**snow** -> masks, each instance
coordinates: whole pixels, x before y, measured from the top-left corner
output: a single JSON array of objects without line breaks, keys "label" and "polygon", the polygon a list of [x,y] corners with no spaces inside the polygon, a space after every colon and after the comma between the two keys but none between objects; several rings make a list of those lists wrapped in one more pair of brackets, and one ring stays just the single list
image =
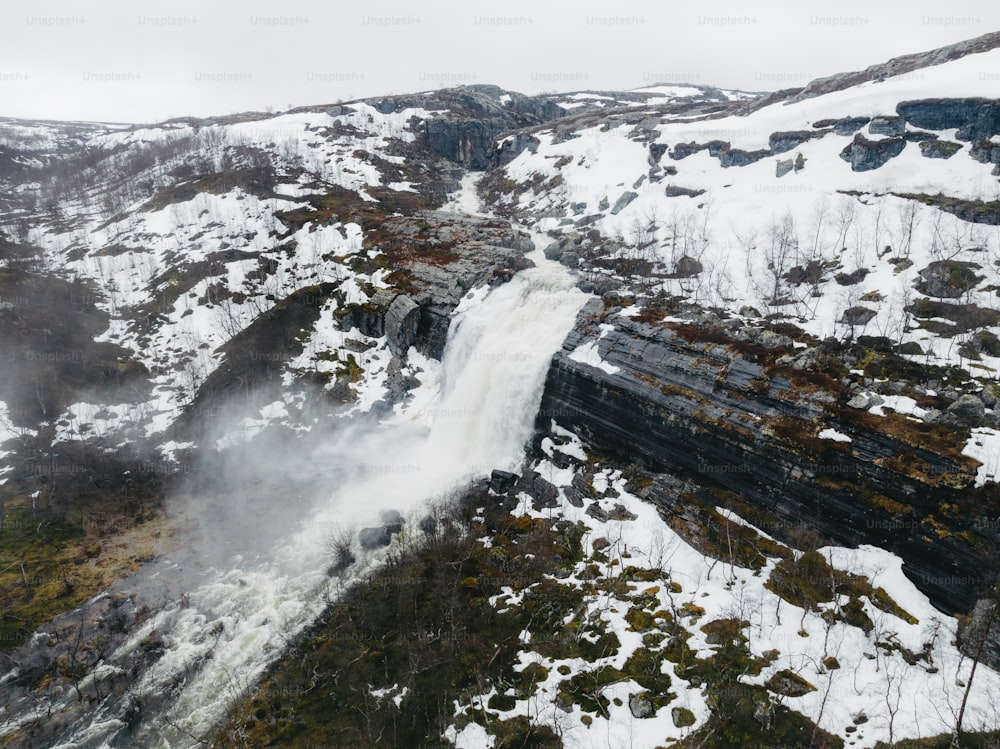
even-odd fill
[{"label": "snow", "polygon": [[[676,168],[677,175],[649,172],[649,143],[628,124],[582,127],[569,139],[556,138],[552,129],[537,130],[538,149],[523,152],[505,167],[506,176],[525,187],[501,200],[514,205],[520,218],[543,231],[580,232],[573,219],[599,215],[589,226],[636,254],[633,245],[650,240],[640,257],[659,262],[669,270],[682,254],[700,259],[705,269],[696,279],[667,279],[650,289],[735,312],[745,305],[787,318],[817,338],[882,334],[899,343],[918,343],[926,353],[914,359],[943,366],[958,365],[988,376],[1000,367],[1000,358],[985,355],[970,364],[959,352],[962,335],[950,340],[915,326],[905,309],[922,296],[913,289],[918,271],[933,260],[948,257],[977,263],[986,277],[980,288],[1000,284],[1000,233],[983,224],[972,224],[924,204],[893,196],[887,192],[937,194],[946,186],[948,195],[968,199],[995,200],[997,183],[990,166],[970,158],[968,143],[950,159],[925,159],[915,141],[876,171],[854,172],[839,155],[852,138],[831,133],[747,166],[725,168],[706,149],[677,161],[664,154],[659,165]],[[1000,50],[992,50],[905,75],[790,104],[774,104],[747,115],[686,122],[661,117],[655,142],[670,149],[681,143],[723,140],[748,151],[767,147],[771,133],[808,130],[817,119],[853,116],[894,115],[898,101],[939,96],[1000,97],[1000,80],[984,80],[975,72],[1000,64]],[[779,284],[790,305],[772,305],[775,276],[815,259],[835,266],[818,286]],[[877,313],[869,323],[852,329],[841,321],[844,309],[861,304]],[[775,163],[801,154],[805,168],[776,177]],[[776,255],[774,239],[786,224],[794,250],[787,256]],[[991,308],[996,304],[990,291],[973,290],[963,302]],[[666,185],[706,191],[697,197],[663,198]],[[840,286],[833,275],[868,270],[861,284]],[[608,209],[627,190],[638,196],[615,216]],[[901,271],[889,259],[906,257],[913,265]],[[953,128],[933,133],[946,141],[955,137]]]},{"label": "snow", "polygon": [[598,345],[596,341],[589,341],[573,350],[568,356],[569,359],[600,369],[610,374],[615,374],[621,371],[620,368],[610,364],[601,359],[598,349]]},{"label": "snow", "polygon": [[848,436],[832,428],[828,428],[819,432],[818,437],[821,439],[833,440],[833,441],[850,443],[853,440]]},{"label": "snow", "polygon": [[460,731],[450,726],[443,735],[448,741],[452,742],[457,749],[492,749],[495,743],[495,738],[487,733],[486,729],[476,723],[469,723]]},{"label": "snow", "polygon": [[13,466],[4,464],[4,459],[14,453],[12,442],[37,435],[37,431],[17,426],[14,422],[8,404],[0,400],[0,485],[6,483],[7,479],[2,478],[3,474],[8,473],[13,470]]},{"label": "snow", "polygon": [[997,482],[1000,478],[1000,431],[986,427],[974,428],[968,441],[963,449],[962,453],[973,458],[981,463],[977,471],[976,486],[982,486],[989,482]]},{"label": "snow", "polygon": [[608,324],[600,324],[600,335],[596,341],[590,341],[578,347],[568,355],[569,359],[600,369],[610,374],[615,374],[621,371],[621,369],[601,359],[598,349],[598,341],[606,336],[614,327]]},{"label": "snow", "polygon": [[890,408],[895,412],[911,416],[922,419],[928,414],[927,410],[919,407],[914,399],[908,396],[890,395],[880,395],[882,402],[869,408],[869,412],[884,417],[886,408]]},{"label": "snow", "polygon": [[[828,625],[822,610],[846,603],[846,599],[807,612],[782,600],[764,586],[776,561],[771,559],[760,573],[703,556],[673,531],[652,506],[627,492],[621,473],[598,466],[592,487],[600,495],[612,488],[618,495],[612,500],[591,500],[607,509],[618,503],[637,516],[633,521],[600,521],[564,501],[555,511],[556,517],[588,526],[588,538],[604,537],[613,543],[603,551],[610,560],[602,566],[608,578],[619,575],[619,563],[663,571],[682,591],[667,598],[665,582],[632,582],[631,598],[652,591],[664,610],[690,603],[704,608],[706,614],[684,626],[690,634],[689,645],[703,658],[713,654],[700,625],[721,617],[737,617],[750,622],[744,632],[754,655],[777,648],[779,658],[756,677],[742,677],[745,684],[763,684],[776,672],[788,668],[814,685],[817,690],[797,698],[773,697],[859,747],[872,747],[880,741],[897,740],[949,732],[972,664],[955,649],[956,620],[937,611],[902,571],[902,560],[890,552],[870,546],[855,548],[827,547],[817,550],[836,571],[866,576],[873,587],[880,587],[917,622],[912,624],[876,608],[865,598],[860,599],[875,628],[869,633],[840,621]],[[615,655],[594,661],[544,659],[532,649],[531,630],[522,631],[518,671],[534,661],[542,664],[550,674],[529,697],[516,700],[514,709],[500,713],[500,719],[521,715],[556,729],[569,749],[623,745],[651,748],[682,738],[706,722],[710,714],[702,688],[695,688],[671,671],[673,701],[651,718],[636,721],[628,708],[628,696],[645,690],[628,680],[611,686],[602,693],[610,700],[610,720],[591,714],[592,726],[584,727],[578,705],[567,713],[553,706],[561,680],[604,665],[620,667],[642,642],[641,633],[631,631],[624,617],[630,598],[620,599],[577,575],[589,562],[585,561],[559,584],[589,589],[579,620],[599,616],[602,629],[616,632],[622,645]],[[967,728],[995,725],[991,696],[1000,691],[1000,674],[980,665],[966,714]],[[574,472],[543,460],[532,467],[558,486],[569,486]],[[675,729],[669,715],[672,707],[687,707],[697,716],[694,727]],[[526,590],[514,596],[507,589],[490,603],[500,609],[518,605]],[[880,641],[918,653],[917,664],[910,666],[898,651],[877,646]],[[553,510],[535,511],[526,496],[516,512],[537,517],[552,517]],[[718,510],[724,517],[772,538],[727,509]],[[845,731],[862,712],[869,719],[849,735]],[[557,426],[554,434],[577,445],[576,436]],[[825,669],[823,660],[833,655],[842,664],[839,669]],[[558,448],[548,439],[541,446],[546,455]],[[492,692],[472,700],[472,705],[485,704]],[[462,715],[466,706],[456,704],[456,715]],[[560,665],[570,669],[567,675],[557,673]],[[478,740],[487,741],[486,735],[477,731]],[[453,726],[445,736],[458,735]]]}]

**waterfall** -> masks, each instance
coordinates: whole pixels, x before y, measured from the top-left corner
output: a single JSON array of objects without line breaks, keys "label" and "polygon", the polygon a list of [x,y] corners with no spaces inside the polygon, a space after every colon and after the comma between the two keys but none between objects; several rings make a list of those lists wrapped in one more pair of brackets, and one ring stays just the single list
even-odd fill
[{"label": "waterfall", "polygon": [[[442,386],[429,429],[402,424],[351,434],[329,451],[346,467],[341,485],[282,543],[273,545],[259,558],[236,558],[228,568],[203,570],[182,604],[172,603],[135,630],[101,667],[114,669],[154,631],[161,633],[167,651],[133,684],[125,698],[108,698],[69,729],[58,746],[66,748],[135,745],[172,749],[192,747],[208,737],[235,701],[247,695],[266,667],[285,652],[289,643],[319,616],[334,594],[326,570],[331,561],[326,542],[331,528],[349,522],[372,523],[381,509],[396,509],[405,515],[419,510],[431,500],[496,468],[516,468],[530,436],[551,357],[569,332],[587,296],[576,289],[570,273],[537,250],[528,256],[538,264],[492,290],[453,319],[442,364]],[[407,470],[363,471],[365,461],[408,468]],[[130,705],[140,705],[140,717],[129,726]]]}]

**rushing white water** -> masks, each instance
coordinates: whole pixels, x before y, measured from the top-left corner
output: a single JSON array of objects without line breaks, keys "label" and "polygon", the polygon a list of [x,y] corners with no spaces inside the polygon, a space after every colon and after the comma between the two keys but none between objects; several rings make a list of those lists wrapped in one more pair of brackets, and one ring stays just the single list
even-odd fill
[{"label": "rushing white water", "polygon": [[[109,668],[156,630],[163,634],[167,652],[131,687],[129,699],[107,700],[58,746],[85,747],[131,745],[170,748],[195,746],[208,737],[234,700],[245,694],[268,664],[284,652],[290,640],[318,617],[334,593],[326,570],[331,560],[327,542],[332,527],[374,521],[379,510],[392,508],[411,515],[435,498],[495,468],[516,468],[532,429],[550,359],[567,334],[587,297],[575,288],[570,272],[535,251],[530,256],[538,266],[517,274],[510,282],[493,290],[454,319],[442,365],[443,382],[429,431],[404,424],[351,434],[331,449],[330,458],[355,471],[292,535],[254,560],[235,558],[228,569],[205,570],[183,604],[172,604],[152,617],[107,661]],[[128,703],[143,705],[136,728],[125,725]]]}]

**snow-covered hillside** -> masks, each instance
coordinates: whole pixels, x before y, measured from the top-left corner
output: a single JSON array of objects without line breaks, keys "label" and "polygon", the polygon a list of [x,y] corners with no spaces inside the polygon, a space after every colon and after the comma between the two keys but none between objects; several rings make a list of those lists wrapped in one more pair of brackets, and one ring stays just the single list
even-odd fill
[{"label": "snow-covered hillside", "polygon": [[[466,615],[522,617],[512,681],[477,679],[435,707],[444,739],[461,748],[504,746],[500,725],[545,729],[559,746],[737,746],[736,719],[783,745],[863,747],[966,729],[998,731],[1000,641],[993,604],[1000,509],[1000,79],[1000,35],[769,95],[666,82],[622,92],[580,91],[531,97],[482,85],[289,110],[133,126],[0,120],[0,531],[20,530],[0,571],[0,646],[18,652],[0,682],[13,688],[0,706],[0,744],[30,735],[37,746],[149,740],[165,746],[201,744],[299,637],[326,643],[321,614],[350,581],[444,543],[426,509],[437,493],[476,499],[466,526],[439,524],[477,552],[446,563]],[[114,575],[136,574],[109,596],[101,561],[117,541],[94,516],[110,514],[149,530],[159,554],[167,537],[191,540],[191,549],[165,563],[144,548]],[[381,661],[360,688],[366,711],[406,710],[416,702],[410,684]],[[478,596],[514,565],[530,562],[547,572]],[[239,738],[299,723],[252,718],[229,733]],[[307,693],[345,690],[313,668]],[[52,568],[46,551],[69,548]]]}]

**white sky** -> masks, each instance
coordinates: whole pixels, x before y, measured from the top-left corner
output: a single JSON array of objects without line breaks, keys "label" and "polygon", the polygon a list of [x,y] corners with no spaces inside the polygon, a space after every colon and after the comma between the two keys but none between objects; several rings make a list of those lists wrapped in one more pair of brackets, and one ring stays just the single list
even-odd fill
[{"label": "white sky", "polygon": [[800,85],[809,79],[866,66],[900,54],[925,50],[1000,29],[1000,4],[993,0],[913,1],[902,3],[787,1],[693,0],[682,5],[661,0],[579,1],[562,8],[526,0],[404,3],[399,0],[370,0],[353,4],[300,0],[234,2],[177,0],[168,4],[151,0],[4,0],[0,12],[0,116],[143,122],[183,115],[210,115],[309,104],[475,83],[491,83],[522,92],[638,87],[658,82],[688,82],[759,91]]}]

